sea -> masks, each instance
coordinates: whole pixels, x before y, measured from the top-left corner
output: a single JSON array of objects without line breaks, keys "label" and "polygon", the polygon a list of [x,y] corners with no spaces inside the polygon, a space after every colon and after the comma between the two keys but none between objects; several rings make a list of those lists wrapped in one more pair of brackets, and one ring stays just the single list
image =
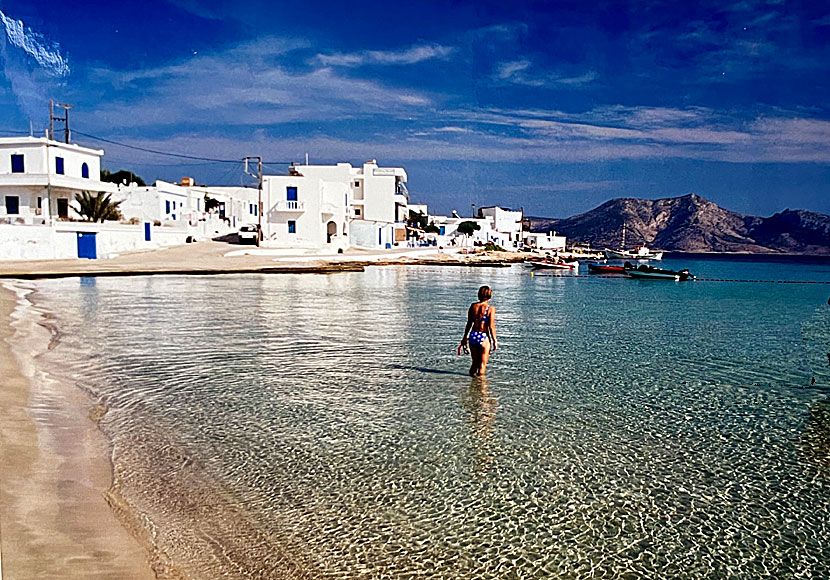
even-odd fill
[{"label": "sea", "polygon": [[[30,299],[50,315],[54,347],[41,358],[46,368],[87,392],[98,410],[100,427],[113,444],[114,492],[151,544],[156,561],[188,578],[431,579],[830,578],[830,261],[822,259],[717,259],[675,254],[664,259],[661,267],[691,270],[697,281],[636,280],[617,277],[534,272],[528,267],[385,266],[328,275],[254,275],[75,278],[35,281]],[[469,306],[481,285],[492,286],[499,346],[483,379],[468,376],[469,358],[456,354]]]}]

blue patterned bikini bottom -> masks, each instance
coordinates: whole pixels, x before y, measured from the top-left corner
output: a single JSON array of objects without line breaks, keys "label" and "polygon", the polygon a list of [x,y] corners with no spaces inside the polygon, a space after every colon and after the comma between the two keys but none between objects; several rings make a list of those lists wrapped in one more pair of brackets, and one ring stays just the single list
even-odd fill
[{"label": "blue patterned bikini bottom", "polygon": [[469,343],[478,346],[482,346],[484,342],[488,340],[488,336],[486,332],[474,331],[469,334]]}]

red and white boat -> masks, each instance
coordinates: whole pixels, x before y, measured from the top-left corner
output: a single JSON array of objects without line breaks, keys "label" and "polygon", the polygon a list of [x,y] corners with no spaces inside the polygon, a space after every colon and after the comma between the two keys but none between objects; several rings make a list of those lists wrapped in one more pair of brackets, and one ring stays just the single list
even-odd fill
[{"label": "red and white boat", "polygon": [[537,260],[527,262],[535,269],[567,270],[576,270],[578,267],[578,262],[552,261],[553,260]]}]

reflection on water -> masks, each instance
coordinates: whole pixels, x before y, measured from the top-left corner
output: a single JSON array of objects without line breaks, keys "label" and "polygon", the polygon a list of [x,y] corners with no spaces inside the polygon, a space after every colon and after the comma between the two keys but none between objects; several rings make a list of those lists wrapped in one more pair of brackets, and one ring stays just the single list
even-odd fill
[{"label": "reflection on water", "polygon": [[473,448],[475,459],[474,472],[479,473],[486,472],[492,464],[494,451],[492,443],[493,432],[498,404],[497,400],[490,392],[486,377],[473,377],[463,403],[464,408],[469,412],[473,435]]},{"label": "reflection on water", "polygon": [[828,476],[830,476],[830,399],[826,399],[815,404],[810,407],[803,438],[806,449],[809,455],[813,458],[828,471]]},{"label": "reflection on water", "polygon": [[[523,269],[389,268],[329,276],[270,276],[103,278],[91,285],[69,280],[42,281],[40,298],[56,316],[63,338],[50,357],[56,370],[68,372],[110,408],[100,425],[113,441],[117,490],[152,530],[162,560],[169,558],[197,578],[687,578],[830,577],[830,489],[825,356],[830,327],[816,305],[826,302],[826,289],[806,285],[638,284],[623,279],[531,276]],[[484,380],[467,377],[468,358],[455,355],[470,298],[483,283],[494,288],[501,346]],[[678,263],[710,278],[763,278],[762,266],[717,264],[718,272]]]}]

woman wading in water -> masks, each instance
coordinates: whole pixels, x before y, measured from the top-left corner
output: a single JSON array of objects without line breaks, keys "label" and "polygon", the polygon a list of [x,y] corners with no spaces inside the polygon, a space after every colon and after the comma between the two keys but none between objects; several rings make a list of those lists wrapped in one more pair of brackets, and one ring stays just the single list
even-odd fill
[{"label": "woman wading in water", "polygon": [[478,302],[471,304],[468,313],[468,317],[463,338],[458,348],[459,352],[468,345],[472,359],[472,364],[469,372],[470,376],[484,376],[491,351],[498,349],[495,328],[495,309],[489,302],[492,297],[492,291],[489,286],[481,286],[478,292]]}]

